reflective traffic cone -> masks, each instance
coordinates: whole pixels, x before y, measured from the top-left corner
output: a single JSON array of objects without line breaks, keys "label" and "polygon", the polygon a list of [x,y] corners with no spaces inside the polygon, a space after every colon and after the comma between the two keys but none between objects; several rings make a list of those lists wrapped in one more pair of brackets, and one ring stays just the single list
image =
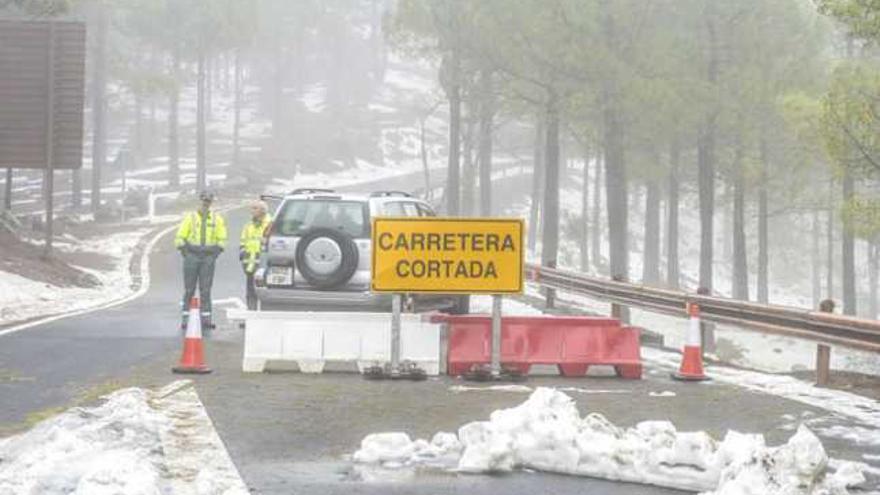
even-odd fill
[{"label": "reflective traffic cone", "polygon": [[184,341],[183,352],[179,364],[171,369],[174,373],[197,374],[203,374],[210,373],[212,370],[205,365],[204,358],[199,301],[198,297],[192,297],[190,304],[189,313]]},{"label": "reflective traffic cone", "polygon": [[687,381],[700,381],[709,379],[704,373],[702,358],[702,344],[700,318],[698,305],[694,303],[688,303],[688,313],[690,317],[689,327],[686,340],[683,351],[683,357],[679,371],[672,374],[673,379]]}]

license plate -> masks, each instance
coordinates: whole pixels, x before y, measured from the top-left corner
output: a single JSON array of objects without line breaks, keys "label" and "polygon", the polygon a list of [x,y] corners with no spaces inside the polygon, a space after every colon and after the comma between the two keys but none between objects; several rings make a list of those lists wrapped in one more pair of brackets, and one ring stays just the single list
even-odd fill
[{"label": "license plate", "polygon": [[292,285],[293,281],[293,267],[276,266],[268,268],[266,280],[268,285]]}]

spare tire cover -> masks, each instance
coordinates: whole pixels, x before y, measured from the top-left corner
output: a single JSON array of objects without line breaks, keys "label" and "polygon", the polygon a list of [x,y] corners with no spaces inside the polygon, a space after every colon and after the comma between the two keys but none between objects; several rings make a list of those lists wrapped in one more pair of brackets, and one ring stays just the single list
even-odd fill
[{"label": "spare tire cover", "polygon": [[349,280],[357,268],[359,257],[357,248],[351,236],[345,232],[328,228],[315,228],[304,232],[298,241],[295,256],[295,266],[301,274],[313,287],[324,290],[336,288]]}]

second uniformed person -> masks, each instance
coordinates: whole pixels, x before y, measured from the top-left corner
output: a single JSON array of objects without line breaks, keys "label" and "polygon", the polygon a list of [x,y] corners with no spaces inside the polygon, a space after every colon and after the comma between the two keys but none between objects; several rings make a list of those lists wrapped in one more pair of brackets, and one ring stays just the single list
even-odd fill
[{"label": "second uniformed person", "polygon": [[252,219],[243,226],[240,238],[240,250],[239,255],[246,278],[246,294],[247,308],[251,310],[257,309],[257,298],[254,285],[254,274],[259,265],[264,236],[272,220],[267,213],[268,205],[263,201],[256,201],[251,204],[250,208]]}]

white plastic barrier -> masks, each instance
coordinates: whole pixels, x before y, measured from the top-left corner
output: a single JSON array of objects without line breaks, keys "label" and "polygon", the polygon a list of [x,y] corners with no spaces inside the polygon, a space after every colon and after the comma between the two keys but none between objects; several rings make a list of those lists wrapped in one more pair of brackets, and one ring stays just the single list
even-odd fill
[{"label": "white plastic barrier", "polygon": [[[389,362],[391,358],[391,313],[325,312],[246,311],[231,308],[227,313],[231,321],[245,321],[244,352],[242,366],[243,372],[264,372],[268,361],[283,361],[296,362],[302,373],[321,373],[327,361],[341,361],[356,362],[361,373],[368,366]],[[416,362],[429,375],[438,375],[440,370],[440,341],[441,325],[428,321],[427,316],[416,314],[401,314],[401,359]]]}]

